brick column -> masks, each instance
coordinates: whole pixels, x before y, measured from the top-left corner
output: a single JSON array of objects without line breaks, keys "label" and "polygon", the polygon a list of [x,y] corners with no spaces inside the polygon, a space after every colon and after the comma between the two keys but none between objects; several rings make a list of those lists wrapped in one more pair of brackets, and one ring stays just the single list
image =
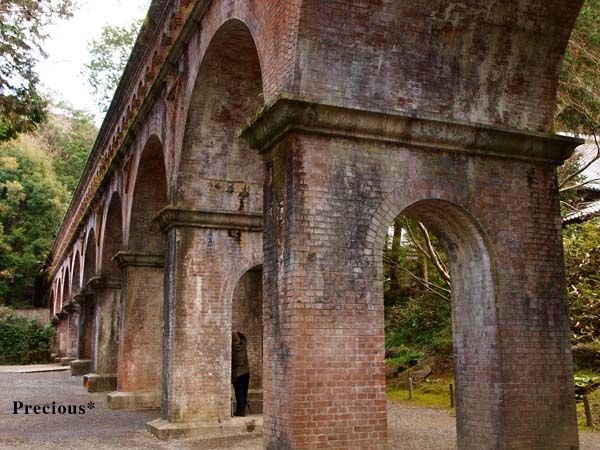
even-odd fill
[{"label": "brick column", "polygon": [[121,285],[120,280],[114,280],[101,277],[93,277],[88,284],[95,294],[95,312],[92,361],[92,374],[85,375],[83,380],[84,386],[90,392],[112,391],[116,389],[117,379],[117,360],[119,341],[119,329],[121,294]]},{"label": "brick column", "polygon": [[66,314],[66,334],[65,338],[66,342],[66,355],[61,360],[61,365],[70,365],[71,362],[76,359],[77,347],[77,331],[79,312],[79,305],[73,301],[72,301],[64,305],[63,310]]},{"label": "brick column", "polygon": [[123,290],[120,339],[118,358],[117,392],[108,394],[107,405],[112,409],[147,409],[160,408],[162,375],[162,350],[164,279],[164,255],[150,254],[135,252],[120,252],[115,255],[114,259],[123,273]]},{"label": "brick column", "polygon": [[66,357],[67,355],[68,324],[68,313],[61,311],[55,315],[58,319],[58,323],[56,327],[57,337],[56,335],[57,347],[57,352],[60,357]]},{"label": "brick column", "polygon": [[79,306],[79,315],[77,341],[77,359],[70,363],[71,371],[71,376],[81,376],[90,373],[92,364],[91,363],[94,314],[94,295],[90,292],[83,291],[75,296],[75,300]]},{"label": "brick column", "polygon": [[566,138],[464,124],[448,123],[281,99],[264,111],[243,134],[265,155],[264,306],[264,434],[267,449],[383,449],[386,445],[386,412],[381,250],[387,226],[398,213],[408,210],[429,220],[448,244],[453,282],[453,334],[456,359],[458,449],[493,449],[564,450],[578,447],[567,308],[560,238],[560,220],[554,167],[567,156],[576,143]]},{"label": "brick column", "polygon": [[257,214],[206,210],[196,211],[167,208],[158,216],[161,227],[167,234],[167,253],[165,265],[165,313],[163,384],[161,419],[148,423],[147,429],[160,438],[197,435],[209,432],[217,433],[228,427],[246,431],[245,423],[231,423],[231,300],[234,286],[243,273],[240,269],[260,245],[261,216]]}]

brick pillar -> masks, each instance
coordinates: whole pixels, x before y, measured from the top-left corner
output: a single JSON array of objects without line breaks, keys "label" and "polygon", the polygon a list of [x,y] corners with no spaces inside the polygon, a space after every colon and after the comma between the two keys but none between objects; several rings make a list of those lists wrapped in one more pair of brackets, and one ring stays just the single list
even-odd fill
[{"label": "brick pillar", "polygon": [[143,409],[160,407],[162,375],[162,351],[164,280],[164,255],[148,254],[136,252],[118,252],[114,259],[123,273],[123,293],[120,338],[118,360],[117,391],[108,395],[107,404],[112,409]]},{"label": "brick pillar", "polygon": [[57,344],[58,350],[57,352],[59,356],[63,357],[67,356],[67,352],[68,326],[68,313],[60,311],[62,312],[57,313],[57,317],[59,320],[57,327]]},{"label": "brick pillar", "polygon": [[90,292],[83,291],[75,296],[75,300],[79,306],[77,340],[77,359],[70,363],[71,371],[71,376],[79,376],[87,374],[91,372],[92,341],[93,335],[94,311],[95,306],[94,295]]},{"label": "brick pillar", "polygon": [[260,245],[261,216],[257,214],[215,211],[192,211],[173,209],[164,209],[158,219],[167,234],[167,253],[165,265],[165,311],[163,386],[161,413],[162,418],[147,425],[149,431],[161,438],[221,431],[229,426],[231,415],[231,302],[235,285],[244,272],[243,267],[247,270],[262,260]]},{"label": "brick pillar", "polygon": [[[451,246],[453,282],[454,345],[457,356],[457,417],[459,450],[496,449],[560,450],[577,448],[577,434],[556,183],[552,167],[566,156],[574,143],[563,138],[402,117],[283,99],[268,108],[244,134],[265,155],[264,304],[264,434],[267,449],[383,449],[386,445],[386,415],[381,250],[387,225],[406,208],[431,219]],[[435,203],[439,198],[469,219],[434,208],[412,207],[422,201]]]},{"label": "brick pillar", "polygon": [[95,293],[95,312],[92,363],[92,374],[84,376],[83,385],[91,392],[112,391],[116,389],[117,369],[117,362],[119,339],[120,306],[121,300],[121,285],[120,280],[114,280],[101,277],[93,277],[88,284]]},{"label": "brick pillar", "polygon": [[79,306],[74,300],[65,306],[65,310],[66,310],[68,314],[67,321],[68,322],[67,329],[67,356],[75,359],[77,354],[78,329],[79,315]]}]

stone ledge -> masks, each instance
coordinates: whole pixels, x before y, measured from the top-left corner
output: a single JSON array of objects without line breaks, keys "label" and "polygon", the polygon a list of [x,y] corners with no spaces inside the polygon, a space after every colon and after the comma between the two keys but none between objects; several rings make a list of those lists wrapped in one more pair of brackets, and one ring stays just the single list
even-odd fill
[{"label": "stone ledge", "polygon": [[91,393],[100,392],[115,391],[117,383],[117,376],[114,374],[86,374],[83,378],[83,385],[86,390]]},{"label": "stone ledge", "polygon": [[218,210],[191,210],[183,209],[171,205],[162,209],[155,219],[164,233],[175,227],[196,227],[220,229],[262,232],[262,214],[258,213]]},{"label": "stone ledge", "polygon": [[141,267],[153,267],[160,268],[164,267],[165,258],[164,254],[159,254],[124,251],[118,251],[112,259],[114,260],[120,269],[122,269],[130,266]]},{"label": "stone ledge", "polygon": [[91,360],[85,360],[77,359],[70,362],[70,366],[71,376],[82,376],[90,373],[91,369]]},{"label": "stone ledge", "polygon": [[294,131],[305,133],[340,137],[358,140],[364,140],[444,151],[449,151],[530,161],[551,164],[560,164],[570,156],[576,146],[582,144],[582,140],[568,137],[485,125],[446,121],[437,119],[371,111],[309,102],[301,99],[281,97],[273,105],[265,107],[256,119],[242,130],[240,135],[247,140],[252,147],[263,153],[269,150],[288,133]]},{"label": "stone ledge", "polygon": [[154,391],[112,392],[107,395],[107,407],[114,410],[134,410],[159,409],[161,405],[161,391],[158,390]]},{"label": "stone ledge", "polygon": [[158,438],[165,440],[176,438],[184,438],[191,437],[209,439],[226,436],[240,436],[261,433],[263,428],[263,420],[262,415],[251,415],[244,417],[234,417],[229,420],[221,422],[194,422],[172,423],[164,419],[157,419],[146,424],[146,430]]}]

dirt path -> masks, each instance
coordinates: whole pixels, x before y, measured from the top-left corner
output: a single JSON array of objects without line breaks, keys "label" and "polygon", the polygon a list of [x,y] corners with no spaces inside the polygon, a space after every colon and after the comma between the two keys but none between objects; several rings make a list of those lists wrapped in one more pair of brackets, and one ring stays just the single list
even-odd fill
[{"label": "dirt path", "polygon": [[[0,401],[0,450],[29,450],[33,448],[41,450],[143,450],[190,450],[194,449],[211,450],[229,449],[234,450],[262,450],[262,437],[258,435],[241,439],[232,437],[213,440],[209,442],[192,439],[165,442],[157,439],[145,431],[145,423],[158,417],[158,411],[134,412],[123,412],[108,410],[104,403],[105,394],[89,394],[82,388],[81,377],[70,377],[68,372],[43,372],[23,374],[0,373],[0,391],[3,395]],[[448,412],[389,402],[388,407],[389,439],[388,449],[417,450],[455,450],[456,446],[455,418]],[[19,401],[25,404],[72,405],[86,405],[91,401],[95,404],[93,409],[87,409],[84,415],[13,415],[13,401]],[[600,433],[581,433],[581,450],[600,450]]]}]

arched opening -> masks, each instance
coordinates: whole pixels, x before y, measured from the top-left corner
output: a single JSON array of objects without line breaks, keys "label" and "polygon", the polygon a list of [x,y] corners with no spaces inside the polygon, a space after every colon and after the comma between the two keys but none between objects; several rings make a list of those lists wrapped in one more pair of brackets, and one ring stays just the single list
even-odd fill
[{"label": "arched opening", "polygon": [[162,145],[156,137],[152,135],[143,151],[135,179],[135,184],[133,192],[128,234],[128,249],[132,251],[160,254],[164,254],[166,243],[164,235],[154,219],[160,210],[168,204],[167,195],[167,182]]},{"label": "arched opening", "polygon": [[261,156],[238,136],[243,126],[260,111],[264,104],[261,70],[258,54],[252,35],[244,23],[238,20],[230,20],[221,27],[212,40],[204,56],[195,84],[189,109],[185,133],[176,200],[178,206],[186,208],[213,207],[235,211],[262,211],[262,183],[263,165]]},{"label": "arched opening", "polygon": [[[167,184],[163,151],[162,146],[156,136],[151,136],[143,151],[135,174],[129,223],[127,250],[119,253],[115,259],[122,271],[122,296],[117,385],[118,394],[108,394],[108,406],[114,409],[130,408],[156,408],[160,406],[162,375],[162,347],[164,283],[164,264],[166,244],[165,236],[154,219],[162,208],[167,205]],[[122,395],[126,391],[127,396]]]},{"label": "arched opening", "polygon": [[[404,272],[418,289],[411,291],[396,285],[397,299],[388,290],[386,297],[387,308],[392,304],[398,309],[396,320],[412,330],[395,329],[396,335],[389,329],[385,330],[388,344],[400,344],[400,350],[407,350],[406,359],[419,357],[413,353],[415,349],[423,350],[424,346],[411,346],[411,339],[439,348],[430,347],[428,356],[441,358],[449,352],[450,348],[442,348],[450,336],[444,336],[445,326],[432,321],[449,321],[447,302],[451,302],[451,327],[458,449],[475,445],[482,448],[491,446],[490,437],[474,431],[479,426],[493,426],[501,422],[501,411],[503,396],[500,384],[500,363],[498,354],[492,350],[498,347],[498,332],[494,292],[492,257],[484,234],[470,215],[464,209],[449,202],[440,200],[425,200],[416,202],[403,210],[393,223],[393,227],[401,227],[402,233],[395,235],[401,242],[393,244],[406,247],[395,249],[396,271],[386,273],[388,284],[393,284],[393,276],[402,279],[400,272]],[[407,372],[393,382],[406,390],[410,378],[415,391],[422,385],[424,390],[429,392],[429,401],[443,395],[450,407],[450,386],[427,387],[426,376],[444,361],[431,359],[412,368],[407,360]],[[403,434],[397,423],[388,421],[390,439],[398,438]],[[437,279],[432,277],[431,266],[440,265]],[[395,319],[388,314],[388,327],[393,328],[389,321]],[[402,351],[393,355],[402,360]],[[384,265],[391,269],[394,265],[384,261]],[[445,252],[437,251],[439,242]],[[423,247],[410,253],[412,248]],[[402,216],[410,218],[404,222]]]},{"label": "arched opening", "polygon": [[249,385],[248,405],[247,412],[255,414],[262,413],[262,386],[263,352],[262,289],[262,278],[263,274],[262,265],[253,268],[245,273],[237,283],[233,293],[232,302],[232,331],[240,333],[244,336],[250,374]]},{"label": "arched opening", "polygon": [[[263,164],[261,156],[239,137],[240,130],[260,111],[264,103],[259,55],[250,30],[240,20],[229,20],[222,25],[211,40],[202,59],[191,97],[173,201],[185,214],[186,225],[169,232],[169,249],[167,257],[164,359],[165,363],[162,408],[163,417],[173,422],[222,421],[231,418],[231,360],[232,304],[233,292],[241,276],[251,267],[262,262],[262,218]],[[173,353],[173,347],[181,350]]]},{"label": "arched opening", "polygon": [[104,232],[102,238],[102,244],[100,268],[100,275],[110,281],[120,283],[120,271],[113,258],[118,251],[122,250],[123,246],[122,206],[120,197],[116,191],[112,196],[110,202],[104,225]]},{"label": "arched opening", "polygon": [[71,302],[71,279],[69,271],[69,270],[68,266],[65,270],[65,272],[63,281],[63,285],[62,304],[63,308],[69,303]]},{"label": "arched opening", "polygon": [[[91,229],[88,234],[83,253],[83,260],[84,264],[83,268],[82,287],[80,295],[79,330],[78,349],[78,359],[87,361],[92,360],[93,354],[93,336],[94,324],[96,316],[96,298],[88,282],[96,275],[96,253],[97,247],[94,229]],[[91,364],[84,366],[82,371],[87,371],[91,370]]]},{"label": "arched opening", "polygon": [[102,240],[99,273],[100,277],[95,284],[96,298],[96,314],[94,332],[94,356],[92,362],[93,371],[103,376],[110,377],[114,386],[105,385],[105,389],[114,390],[116,383],[119,337],[121,294],[121,279],[120,270],[113,258],[123,247],[122,207],[120,196],[115,191],[112,195],[104,223],[104,229],[100,236]]},{"label": "arched opening", "polygon": [[85,248],[84,253],[83,282],[83,288],[87,287],[89,280],[96,275],[96,255],[97,245],[96,241],[95,230],[91,229],[88,234]]},{"label": "arched opening", "polygon": [[81,274],[80,266],[81,268],[81,261],[80,254],[77,250],[74,255],[74,259],[72,273],[73,273],[72,282],[72,295],[75,296],[80,292],[82,288],[80,273]]}]

